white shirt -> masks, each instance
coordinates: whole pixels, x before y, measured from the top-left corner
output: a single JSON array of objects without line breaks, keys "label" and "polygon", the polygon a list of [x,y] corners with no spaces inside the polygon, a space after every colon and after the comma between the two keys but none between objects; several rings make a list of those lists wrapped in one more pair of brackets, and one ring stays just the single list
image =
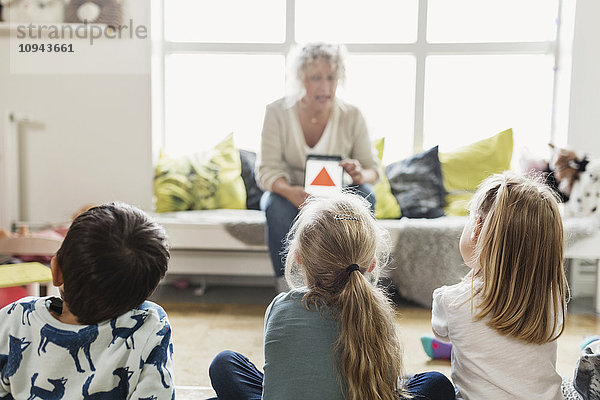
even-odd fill
[{"label": "white shirt", "polygon": [[451,365],[451,376],[457,391],[457,399],[471,400],[500,399],[513,400],[517,399],[530,400],[563,400],[561,389],[561,378],[556,369],[557,345],[556,341],[542,345],[532,344],[502,335],[487,325],[487,318],[478,321],[474,320],[471,308],[471,282],[462,282],[452,286],[444,286],[435,290],[433,294],[432,326],[435,334],[441,339],[452,342]]},{"label": "white shirt", "polygon": [[26,297],[0,310],[0,398],[24,399],[29,398],[48,398],[79,399],[91,396],[95,398],[119,398],[136,400],[140,398],[171,399],[174,394],[171,329],[165,312],[161,307],[148,301],[112,320],[93,325],[74,325],[63,323],[52,316],[46,306],[47,298]]},{"label": "white shirt", "polygon": [[307,155],[312,154],[310,155],[315,155],[326,154],[328,150],[330,133],[331,129],[330,128],[331,124],[329,122],[325,128],[318,142],[312,147],[309,147],[305,142],[305,150]]}]

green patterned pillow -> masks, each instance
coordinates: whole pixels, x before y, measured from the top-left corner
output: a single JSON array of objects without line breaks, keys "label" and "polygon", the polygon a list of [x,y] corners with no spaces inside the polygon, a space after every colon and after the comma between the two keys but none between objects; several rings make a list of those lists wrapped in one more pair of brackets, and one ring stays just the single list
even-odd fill
[{"label": "green patterned pillow", "polygon": [[[397,201],[395,197],[392,193],[391,188],[382,163],[379,170],[379,181],[374,185],[374,189],[376,201],[375,208],[375,217],[378,219],[396,219],[401,217],[402,213]],[[375,139],[374,143],[373,143],[377,151],[379,160],[381,162],[383,155],[385,138]]]},{"label": "green patterned pillow", "polygon": [[234,209],[246,209],[246,195],[244,183],[241,174],[241,165],[239,152],[234,146],[232,132],[224,140],[208,151],[178,158],[171,158],[162,153],[155,170],[154,185],[154,191],[156,203],[156,212],[163,212],[225,208]]}]

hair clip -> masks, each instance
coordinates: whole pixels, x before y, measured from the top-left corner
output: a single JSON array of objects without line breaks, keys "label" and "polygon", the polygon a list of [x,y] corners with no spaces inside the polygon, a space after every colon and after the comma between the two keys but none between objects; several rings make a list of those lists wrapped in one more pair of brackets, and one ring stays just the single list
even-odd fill
[{"label": "hair clip", "polygon": [[347,214],[337,214],[333,216],[335,220],[352,220],[359,221],[359,219],[355,216]]}]

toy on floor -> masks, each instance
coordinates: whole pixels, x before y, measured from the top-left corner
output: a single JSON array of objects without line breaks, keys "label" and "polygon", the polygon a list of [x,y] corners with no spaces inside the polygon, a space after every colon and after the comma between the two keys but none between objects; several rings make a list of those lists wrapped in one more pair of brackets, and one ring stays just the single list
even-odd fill
[{"label": "toy on floor", "polygon": [[580,346],[581,350],[585,349],[588,345],[597,340],[600,340],[600,336],[598,335],[590,335],[592,336],[588,336],[583,339]]},{"label": "toy on floor", "polygon": [[591,336],[584,339],[582,346],[582,350],[575,369],[573,384],[574,388],[584,400],[596,400],[600,399],[600,341],[598,336]]},{"label": "toy on floor", "polygon": [[452,344],[448,342],[444,342],[439,340],[431,335],[421,335],[421,341],[422,345],[425,352],[430,358],[435,359],[451,359],[451,354]]}]

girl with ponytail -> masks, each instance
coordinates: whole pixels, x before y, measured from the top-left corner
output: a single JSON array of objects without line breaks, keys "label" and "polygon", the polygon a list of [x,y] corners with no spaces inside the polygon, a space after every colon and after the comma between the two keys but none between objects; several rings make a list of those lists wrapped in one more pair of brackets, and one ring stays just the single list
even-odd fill
[{"label": "girl with ponytail", "polygon": [[457,390],[457,399],[529,399],[562,400],[561,377],[556,371],[557,345],[556,339],[561,335],[566,312],[567,285],[563,266],[564,252],[563,227],[555,193],[540,181],[508,173],[494,175],[482,182],[471,202],[470,217],[463,231],[459,246],[462,257],[471,270],[461,283],[436,289],[433,295],[432,325],[434,332],[440,339],[452,342],[452,378]]},{"label": "girl with ponytail", "polygon": [[288,235],[285,275],[292,291],[278,295],[267,309],[265,317],[265,358],[264,375],[247,359],[239,353],[228,351],[220,353],[213,362],[209,371],[211,381],[219,399],[264,399],[391,400],[408,398],[436,400],[454,399],[454,388],[445,376],[436,372],[418,374],[407,380],[403,380],[402,348],[396,333],[393,305],[382,289],[376,286],[380,272],[387,262],[390,242],[388,232],[379,226],[371,213],[369,203],[358,195],[344,193],[333,199],[311,198],[303,206]]}]

